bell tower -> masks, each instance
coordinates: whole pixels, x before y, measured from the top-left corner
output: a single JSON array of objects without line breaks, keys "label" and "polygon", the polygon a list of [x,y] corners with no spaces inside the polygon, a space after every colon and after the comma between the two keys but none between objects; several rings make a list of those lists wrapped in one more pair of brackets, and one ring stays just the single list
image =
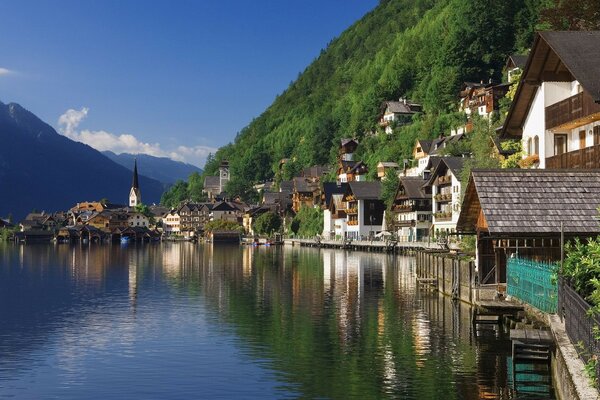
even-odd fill
[{"label": "bell tower", "polygon": [[230,179],[229,168],[229,163],[227,160],[223,160],[220,164],[219,169],[219,178],[220,192],[224,191],[225,186]]}]

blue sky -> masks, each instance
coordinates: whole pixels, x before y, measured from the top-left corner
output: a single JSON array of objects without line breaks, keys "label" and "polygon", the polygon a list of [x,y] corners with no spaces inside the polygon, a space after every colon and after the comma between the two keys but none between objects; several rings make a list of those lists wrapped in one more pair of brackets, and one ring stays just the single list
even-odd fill
[{"label": "blue sky", "polygon": [[335,37],[377,5],[377,0],[228,1],[53,1],[0,1],[0,102],[18,102],[69,137],[85,142],[101,150],[108,149],[168,156],[202,166],[207,153],[233,140],[235,134],[261,113],[316,56]]}]

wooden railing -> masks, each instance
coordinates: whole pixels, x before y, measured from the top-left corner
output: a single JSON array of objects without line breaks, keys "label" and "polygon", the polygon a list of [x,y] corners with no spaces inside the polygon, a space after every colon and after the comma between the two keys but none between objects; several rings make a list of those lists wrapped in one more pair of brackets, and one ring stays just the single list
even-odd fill
[{"label": "wooden railing", "polygon": [[600,145],[593,146],[581,149],[546,158],[546,169],[565,169],[569,168],[584,169],[596,169],[600,168]]},{"label": "wooden railing", "polygon": [[584,91],[578,94],[551,105],[545,108],[546,129],[552,129],[566,124],[573,125],[570,127],[575,127],[588,122],[585,119],[580,123],[577,121],[593,114],[600,113],[600,104],[595,103],[592,97]]}]

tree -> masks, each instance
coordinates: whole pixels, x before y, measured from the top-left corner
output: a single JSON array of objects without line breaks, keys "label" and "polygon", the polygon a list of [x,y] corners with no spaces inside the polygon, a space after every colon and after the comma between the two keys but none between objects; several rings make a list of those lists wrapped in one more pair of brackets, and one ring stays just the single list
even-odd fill
[{"label": "tree", "polygon": [[167,207],[175,208],[184,200],[188,199],[188,186],[187,182],[179,180],[168,190],[164,192],[161,198],[161,204]]},{"label": "tree", "polygon": [[242,179],[239,177],[235,176],[226,183],[225,187],[225,191],[231,200],[237,197],[246,202],[253,203],[257,203],[259,194],[254,188],[251,181]]},{"label": "tree", "polygon": [[206,201],[206,195],[204,194],[203,179],[201,175],[197,172],[193,172],[188,178],[188,183],[187,188],[188,198],[193,201],[197,202]]},{"label": "tree", "polygon": [[400,183],[399,179],[398,174],[395,170],[391,169],[386,172],[385,177],[381,183],[381,200],[383,200],[385,204],[387,209],[390,209],[394,201],[397,190]]},{"label": "tree", "polygon": [[317,208],[302,206],[294,218],[291,223],[290,229],[295,233],[302,236],[315,236],[321,234],[323,230],[323,211],[319,208]]},{"label": "tree", "polygon": [[275,213],[270,211],[264,213],[257,217],[253,224],[253,230],[259,234],[266,235],[280,230],[282,223],[282,219]]},{"label": "tree", "polygon": [[241,233],[243,233],[244,228],[234,221],[222,220],[217,220],[210,221],[205,224],[204,228],[206,232],[221,231],[238,231]]},{"label": "tree", "polygon": [[540,16],[540,24],[539,28],[549,30],[596,30],[600,29],[600,0],[552,0],[548,6],[541,11]]}]

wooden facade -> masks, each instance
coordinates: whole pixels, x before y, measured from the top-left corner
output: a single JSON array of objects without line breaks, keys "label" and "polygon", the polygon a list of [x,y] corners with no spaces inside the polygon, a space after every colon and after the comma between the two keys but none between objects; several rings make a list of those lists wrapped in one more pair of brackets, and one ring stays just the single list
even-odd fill
[{"label": "wooden facade", "polygon": [[545,108],[545,113],[546,129],[572,129],[589,123],[595,121],[600,120],[600,104],[596,103],[589,93],[585,91],[553,104]]},{"label": "wooden facade", "polygon": [[583,148],[546,158],[546,168],[551,169],[562,169],[566,168],[583,169],[600,169],[600,144]]}]

